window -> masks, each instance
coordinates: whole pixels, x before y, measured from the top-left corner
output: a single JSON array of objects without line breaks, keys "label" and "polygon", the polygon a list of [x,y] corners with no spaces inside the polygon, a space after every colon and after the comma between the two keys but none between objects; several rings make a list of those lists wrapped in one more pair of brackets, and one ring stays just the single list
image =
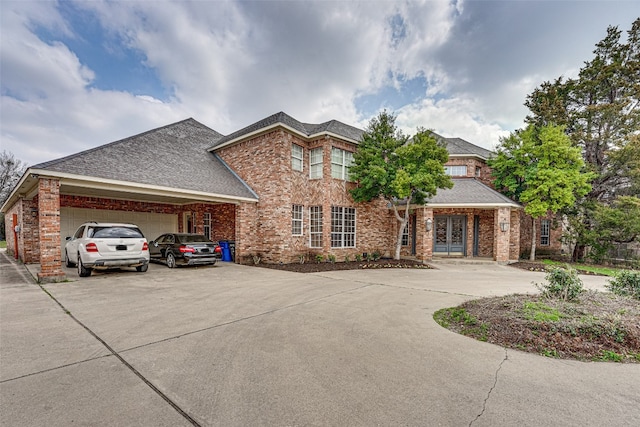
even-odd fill
[{"label": "window", "polygon": [[444,166],[445,172],[447,175],[452,176],[466,176],[467,174],[467,168],[466,164],[461,166]]},{"label": "window", "polygon": [[477,166],[475,168],[475,177],[480,177],[481,175],[481,167]]},{"label": "window", "polygon": [[331,248],[350,247],[355,247],[355,208],[341,207],[331,207]]},{"label": "window", "polygon": [[336,148],[332,148],[331,157],[331,173],[333,178],[341,179],[345,180],[349,180],[349,168],[353,162],[353,153],[340,149]]},{"label": "window", "polygon": [[542,219],[541,222],[540,241],[540,245],[543,246],[548,246],[550,243],[550,220],[546,219]]},{"label": "window", "polygon": [[323,149],[324,148],[321,147],[310,150],[310,179],[319,179],[323,177]]},{"label": "window", "polygon": [[409,244],[409,223],[408,221],[403,230],[401,246],[408,246]]},{"label": "window", "polygon": [[299,236],[303,234],[303,205],[292,205],[292,235]]},{"label": "window", "polygon": [[303,169],[303,148],[295,144],[292,144],[292,169],[298,171],[302,171]]},{"label": "window", "polygon": [[204,213],[203,222],[203,229],[205,237],[206,237],[211,240],[211,213],[206,212],[208,213]]},{"label": "window", "polygon": [[313,206],[309,208],[310,210],[310,215],[309,219],[310,225],[310,247],[315,248],[322,248],[323,244],[322,239],[322,225],[323,219],[322,206]]}]

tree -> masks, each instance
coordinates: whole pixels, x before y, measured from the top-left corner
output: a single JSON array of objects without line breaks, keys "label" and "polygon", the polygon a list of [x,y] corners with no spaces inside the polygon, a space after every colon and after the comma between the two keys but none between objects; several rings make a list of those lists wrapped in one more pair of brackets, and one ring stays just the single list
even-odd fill
[{"label": "tree", "polygon": [[593,174],[583,173],[584,163],[579,148],[572,146],[570,139],[565,135],[563,127],[551,125],[540,127],[529,125],[526,129],[517,131],[506,138],[502,139],[495,158],[489,160],[496,188],[524,205],[525,213],[532,217],[532,236],[530,260],[535,260],[536,242],[536,220],[550,213],[555,214],[563,208],[574,205],[576,199],[585,195],[590,189],[589,181]]},{"label": "tree", "polygon": [[638,170],[638,134],[640,130],[640,17],[633,22],[625,44],[621,38],[622,33],[615,27],[609,27],[605,38],[596,45],[593,60],[584,63],[577,78],[565,80],[561,77],[552,82],[545,82],[527,97],[526,105],[532,113],[527,118],[528,123],[540,126],[548,124],[566,125],[566,131],[574,144],[582,149],[583,156],[589,170],[595,173],[591,191],[579,202],[578,207],[567,214],[578,214],[583,221],[573,221],[580,229],[569,231],[576,240],[573,256],[574,260],[582,258],[589,243],[590,230],[595,222],[596,206],[600,204],[610,205],[618,196],[637,194],[640,189],[640,174]]},{"label": "tree", "polygon": [[[12,153],[3,150],[0,154],[0,206],[2,206],[8,198],[12,191],[24,172],[26,168],[22,161],[16,159]],[[0,214],[0,237],[5,237],[5,231],[4,214]]]},{"label": "tree", "polygon": [[610,205],[597,205],[594,215],[595,222],[593,228],[594,229],[592,246],[593,250],[591,256],[596,261],[601,261],[609,250],[613,248],[615,243],[629,243],[635,241],[640,235],[640,198],[631,196],[620,196]]},{"label": "tree", "polygon": [[[448,153],[445,146],[438,142],[430,131],[420,128],[412,138],[405,136],[397,128],[395,124],[396,117],[384,111],[372,119],[363,135],[350,170],[350,176],[358,185],[350,192],[356,202],[370,201],[381,197],[392,207],[399,226],[394,258],[399,260],[403,232],[409,221],[410,208],[411,204],[423,204],[436,194],[438,188],[451,188],[453,184],[450,177],[446,175],[443,166],[448,160]],[[402,215],[398,209],[403,205],[405,210]]]}]

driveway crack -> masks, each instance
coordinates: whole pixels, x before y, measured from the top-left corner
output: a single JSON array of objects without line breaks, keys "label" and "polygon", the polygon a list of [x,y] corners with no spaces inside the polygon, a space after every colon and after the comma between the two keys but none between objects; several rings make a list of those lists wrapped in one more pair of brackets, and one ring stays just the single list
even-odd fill
[{"label": "driveway crack", "polygon": [[496,370],[495,375],[494,382],[483,402],[482,411],[469,423],[469,427],[471,427],[478,419],[482,417],[486,410],[487,403],[491,395],[497,384],[499,376],[499,373],[502,368],[503,364],[508,360],[508,353],[507,348],[504,348],[504,357]]},{"label": "driveway crack", "polygon": [[128,362],[114,349],[94,332],[73,315],[70,311],[49,292],[41,285],[38,286],[72,319],[98,341],[114,356],[128,369],[150,388],[191,424],[195,426],[200,427],[200,424],[174,402]]}]

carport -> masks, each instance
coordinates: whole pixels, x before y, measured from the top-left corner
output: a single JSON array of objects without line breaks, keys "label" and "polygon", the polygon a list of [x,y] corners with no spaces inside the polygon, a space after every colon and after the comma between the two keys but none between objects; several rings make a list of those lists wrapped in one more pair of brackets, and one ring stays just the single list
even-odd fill
[{"label": "carport", "polygon": [[129,222],[137,224],[149,240],[165,232],[194,232],[206,234],[215,240],[241,240],[235,228],[244,210],[237,207],[247,204],[253,206],[258,201],[255,193],[227,167],[223,161],[205,150],[221,135],[192,119],[184,121],[57,160],[36,165],[28,169],[2,208],[5,218],[8,250],[16,258],[25,263],[40,263],[39,281],[57,281],[66,278],[61,268],[65,240],[82,223],[87,221],[108,222]]}]

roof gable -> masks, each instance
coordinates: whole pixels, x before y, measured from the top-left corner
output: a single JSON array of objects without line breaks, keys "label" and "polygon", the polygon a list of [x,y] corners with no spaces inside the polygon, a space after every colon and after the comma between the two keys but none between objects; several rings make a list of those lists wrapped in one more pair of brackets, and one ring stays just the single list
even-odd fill
[{"label": "roof gable", "polygon": [[319,124],[302,123],[283,112],[279,112],[265,118],[246,127],[221,138],[210,147],[211,151],[244,139],[256,134],[269,130],[278,126],[282,126],[287,128],[303,137],[309,138],[324,134],[332,134],[336,136],[357,142],[362,135],[363,131],[354,127],[335,120],[333,120]]}]

